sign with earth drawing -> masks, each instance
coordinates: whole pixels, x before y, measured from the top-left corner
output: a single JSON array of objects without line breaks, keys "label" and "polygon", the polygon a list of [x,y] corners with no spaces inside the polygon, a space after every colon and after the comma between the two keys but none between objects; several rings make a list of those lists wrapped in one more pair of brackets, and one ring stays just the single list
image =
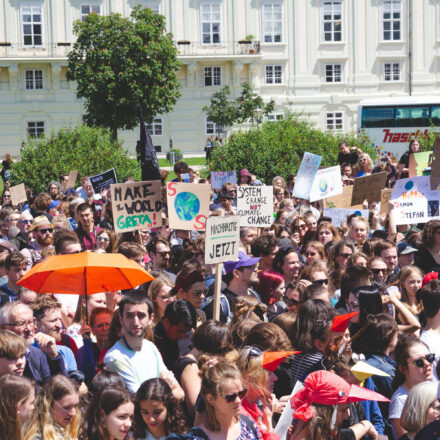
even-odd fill
[{"label": "sign with earth drawing", "polygon": [[206,220],[209,215],[209,209],[211,186],[204,184],[193,184],[187,183],[169,182],[167,186],[167,199],[169,223],[170,227],[174,229],[189,230],[205,230]]},{"label": "sign with earth drawing", "polygon": [[323,199],[337,195],[342,194],[343,190],[341,175],[340,166],[336,166],[318,170],[313,181],[312,186],[310,192],[310,202]]}]

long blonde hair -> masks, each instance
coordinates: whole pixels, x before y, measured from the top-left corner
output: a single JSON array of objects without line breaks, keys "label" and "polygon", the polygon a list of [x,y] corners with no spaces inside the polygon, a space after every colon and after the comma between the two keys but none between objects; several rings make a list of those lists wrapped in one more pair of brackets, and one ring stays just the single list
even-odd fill
[{"label": "long blonde hair", "polygon": [[[44,440],[55,440],[60,437],[55,432],[61,428],[56,423],[52,415],[52,405],[57,401],[70,394],[78,394],[78,391],[74,384],[66,377],[61,375],[57,375],[50,378],[43,386],[40,393],[37,398],[35,404],[35,408],[30,419],[24,427],[24,440],[31,440],[40,435]],[[75,416],[66,428],[62,429],[64,440],[77,440],[78,434],[80,423],[80,411],[78,410]]]}]

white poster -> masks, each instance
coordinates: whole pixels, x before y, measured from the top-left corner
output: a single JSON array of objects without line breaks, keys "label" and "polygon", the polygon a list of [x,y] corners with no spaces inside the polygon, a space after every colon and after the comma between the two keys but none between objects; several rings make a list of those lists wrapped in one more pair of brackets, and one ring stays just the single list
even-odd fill
[{"label": "white poster", "polygon": [[239,234],[240,230],[240,216],[215,216],[213,217],[209,217],[206,221],[205,256],[205,264],[213,264],[228,261],[234,261],[238,259],[238,248],[240,240]]},{"label": "white poster", "polygon": [[237,214],[241,217],[240,222],[240,226],[266,227],[271,225],[274,221],[273,214],[273,186],[237,186]]},{"label": "white poster", "polygon": [[346,221],[348,216],[355,213],[364,218],[369,219],[369,211],[367,210],[348,209],[340,208],[324,208],[323,213],[323,217],[331,217],[333,226],[337,227],[341,227],[342,223]]},{"label": "white poster", "polygon": [[341,176],[340,166],[335,166],[327,168],[318,170],[313,181],[312,186],[310,192],[310,202],[325,199],[325,198],[337,195],[342,194],[343,188]]},{"label": "white poster", "polygon": [[423,223],[436,219],[440,219],[439,209],[440,197],[440,191],[436,190],[431,190],[430,183],[430,176],[418,176],[410,178],[398,180],[392,190],[390,202],[394,205],[396,225],[401,225]]},{"label": "white poster", "polygon": [[298,170],[292,195],[294,197],[305,199],[309,199],[310,192],[313,182],[315,176],[319,168],[322,158],[323,157],[312,153],[306,152],[303,157],[302,161]]}]

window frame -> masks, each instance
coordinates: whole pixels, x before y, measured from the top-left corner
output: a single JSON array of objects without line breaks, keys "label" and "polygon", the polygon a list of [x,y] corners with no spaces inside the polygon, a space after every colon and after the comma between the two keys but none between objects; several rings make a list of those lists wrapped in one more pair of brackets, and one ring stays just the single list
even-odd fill
[{"label": "window frame", "polygon": [[[21,39],[21,43],[24,48],[29,48],[36,47],[41,48],[45,46],[45,42],[44,33],[45,29],[44,12],[44,6],[43,2],[34,3],[25,2],[20,5],[20,25]],[[34,44],[35,36],[33,29],[34,25],[38,25],[38,23],[41,27],[41,44]],[[25,24],[31,26],[32,32],[31,34],[26,34],[31,36],[32,40],[32,44],[25,44],[25,35],[24,28]],[[30,8],[31,22],[24,22],[23,17],[25,8]],[[32,18],[34,14],[34,9],[39,8],[40,22],[34,22]]]},{"label": "window frame", "polygon": [[[402,63],[398,61],[386,61],[388,62],[383,62],[382,67],[382,80],[385,82],[398,82],[402,81]],[[398,65],[399,73],[399,77],[398,79],[394,79],[394,67]],[[390,72],[387,74],[386,70],[387,66],[388,64],[390,67]],[[387,75],[390,75],[390,79],[387,79]]]},{"label": "window frame", "polygon": [[[216,135],[219,133],[217,124],[214,122],[210,120],[208,116],[206,116],[205,123],[205,134],[208,135]],[[212,132],[208,130],[209,125],[210,126],[212,126]]]},{"label": "window frame", "polygon": [[[139,3],[139,4],[143,6],[144,8],[148,8],[152,10],[153,12],[157,14],[161,14],[161,0],[144,0]],[[157,11],[156,9],[157,7]]]},{"label": "window frame", "polygon": [[83,14],[82,8],[87,6],[88,7],[90,8],[95,7],[99,7],[99,12],[96,14],[101,15],[102,15],[102,4],[97,2],[92,2],[90,3],[81,3],[80,6],[80,18],[81,22],[84,22],[88,15],[89,15],[93,12],[97,12],[96,11],[92,11],[85,15],[86,14]]},{"label": "window frame", "polygon": [[[402,0],[382,0],[381,28],[381,42],[397,42],[402,41],[402,22],[403,18],[402,9]],[[394,14],[394,5],[399,4],[399,20],[395,19],[391,16]],[[395,39],[393,34],[396,32],[393,25],[395,22],[399,22],[399,38]],[[390,26],[389,30],[385,30],[385,24],[390,22]],[[390,38],[388,39],[385,38],[385,32],[390,32]],[[385,19],[385,14],[390,13],[390,18]],[[388,12],[386,5],[391,5]]]},{"label": "window frame", "polygon": [[[325,122],[326,130],[329,131],[343,131],[344,129],[344,115],[343,111],[336,110],[334,111],[326,111],[325,116]],[[337,126],[337,119],[340,119],[341,123],[339,129]],[[333,128],[329,128],[329,119],[330,121],[331,119]]]},{"label": "window frame", "polygon": [[[326,44],[333,43],[340,44],[344,42],[343,33],[343,18],[344,20],[343,11],[343,0],[322,0],[321,9],[322,13],[321,16],[322,21],[321,22],[321,39],[322,43]],[[336,4],[340,6],[340,31],[335,31],[335,24],[339,21],[334,18],[335,14],[335,9]],[[325,7],[327,4],[331,5],[331,18],[328,20],[325,19],[326,13]],[[330,23],[331,30],[326,32],[325,27],[326,23]],[[340,32],[340,40],[335,40],[335,34]],[[330,34],[331,39],[326,40],[326,34]]]},{"label": "window frame", "polygon": [[[283,44],[284,42],[283,34],[284,28],[284,23],[283,21],[284,17],[283,8],[283,4],[282,0],[266,0],[262,3],[261,14],[261,18],[262,40],[262,44]],[[273,9],[274,6],[279,6],[281,15],[281,20],[274,20],[273,17],[274,12]],[[272,8],[271,14],[273,18],[270,20],[265,20],[265,6],[271,6]],[[275,26],[274,25],[279,22],[281,25],[281,29],[279,35],[280,41],[275,41],[275,37],[277,34],[274,30]],[[271,31],[268,33],[266,33],[265,28],[265,23],[271,23]],[[271,37],[272,41],[265,41],[267,35]]]},{"label": "window frame", "polygon": [[[268,85],[282,85],[284,80],[284,69],[282,64],[267,64],[263,67],[265,67],[265,84]],[[280,69],[279,82],[276,82],[277,77],[276,72],[276,68],[280,67]],[[272,73],[268,76],[268,70],[272,69]],[[272,81],[269,81],[270,78],[272,78]]]},{"label": "window frame", "polygon": [[[146,124],[147,128],[151,136],[163,136],[164,134],[163,125],[163,118],[161,117],[155,117],[152,123],[150,124]],[[160,133],[156,132],[160,130]]]},{"label": "window frame", "polygon": [[[203,73],[204,71],[203,80],[203,86],[207,87],[220,86],[222,85],[222,67],[220,66],[204,66],[204,68]],[[209,70],[211,72],[210,76],[212,84],[207,84],[207,81],[206,81],[209,76],[206,75]],[[214,74],[216,69],[219,69],[219,73],[218,75]],[[217,80],[218,78],[219,82],[217,85],[215,82],[216,78]]]},{"label": "window frame", "polygon": [[[211,0],[213,1],[203,1],[200,5],[199,14],[200,12],[200,36],[201,44],[205,46],[219,44],[223,44],[223,34],[222,36],[223,28],[223,3],[220,1]],[[203,7],[210,6],[209,15],[216,13],[212,11],[212,6],[219,6],[220,22],[212,21],[212,19],[209,21],[203,21],[203,14],[208,12],[203,11]],[[205,43],[204,38],[205,33],[203,27],[203,23],[210,23],[210,29],[209,33],[210,37],[210,41]],[[218,23],[219,27],[218,32],[213,32],[212,25]],[[218,33],[218,40],[216,43],[214,40],[214,35]]]},{"label": "window frame", "polygon": [[[24,89],[27,90],[43,90],[45,85],[44,80],[44,70],[42,69],[30,69],[26,68],[25,70],[24,68]],[[36,77],[36,72],[41,72],[41,87],[35,87],[39,84],[37,84],[38,79]],[[32,72],[32,78],[28,80],[27,75],[28,72]],[[32,81],[32,87],[28,87],[28,81]]]},{"label": "window frame", "polygon": [[[37,139],[41,137],[41,136],[45,134],[46,126],[46,124],[44,120],[43,121],[39,120],[41,121],[27,121],[27,133],[28,137],[31,137]],[[32,129],[36,131],[36,133],[37,135],[38,127],[39,129],[38,124],[42,124],[42,129],[43,129],[40,135],[33,136],[30,132]],[[34,124],[36,125],[32,128],[31,129],[30,124]]]},{"label": "window frame", "polygon": [[[324,79],[324,83],[327,84],[339,84],[343,82],[343,64],[341,63],[325,63],[324,66],[324,73],[323,71]],[[328,75],[327,69],[328,67],[332,67],[331,76],[330,75],[331,80],[328,80],[329,76]],[[336,71],[335,73],[335,69],[338,65],[339,67],[339,80],[337,80],[338,77]]]}]

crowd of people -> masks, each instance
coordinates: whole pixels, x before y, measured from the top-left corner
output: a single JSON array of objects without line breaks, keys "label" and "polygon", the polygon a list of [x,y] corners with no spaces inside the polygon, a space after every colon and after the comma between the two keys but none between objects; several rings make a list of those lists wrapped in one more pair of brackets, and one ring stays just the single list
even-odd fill
[{"label": "crowd of people", "polygon": [[[427,439],[440,438],[439,370],[440,336],[440,220],[417,225],[396,226],[379,213],[377,203],[364,202],[370,211],[369,219],[352,213],[342,227],[333,226],[331,219],[322,215],[321,205],[292,197],[295,175],[273,177],[274,223],[266,228],[241,227],[238,260],[224,262],[218,320],[214,319],[215,266],[205,263],[205,232],[170,229],[164,200],[162,226],[115,234],[109,191],[94,192],[89,177],[83,175],[79,189],[68,189],[68,174],[48,183],[47,192],[28,196],[28,202],[15,206],[11,203],[8,164],[0,213],[0,437],[10,440],[162,440],[166,439],[221,440],[280,439],[294,440]],[[148,271],[155,279],[132,290],[89,295],[39,294],[18,284],[29,269],[51,256],[83,252],[120,253]],[[342,142],[338,158],[344,185],[350,185],[357,176],[388,170],[387,186],[408,175],[409,155],[421,147],[414,140],[397,167],[388,159],[375,166],[365,153]],[[237,186],[231,182],[212,192],[211,215],[236,214]],[[211,184],[182,162],[175,164],[176,181]],[[243,168],[238,174],[238,185],[261,185],[259,178]],[[277,424],[288,411],[294,411],[283,434]],[[168,172],[161,171],[163,186]]]}]

